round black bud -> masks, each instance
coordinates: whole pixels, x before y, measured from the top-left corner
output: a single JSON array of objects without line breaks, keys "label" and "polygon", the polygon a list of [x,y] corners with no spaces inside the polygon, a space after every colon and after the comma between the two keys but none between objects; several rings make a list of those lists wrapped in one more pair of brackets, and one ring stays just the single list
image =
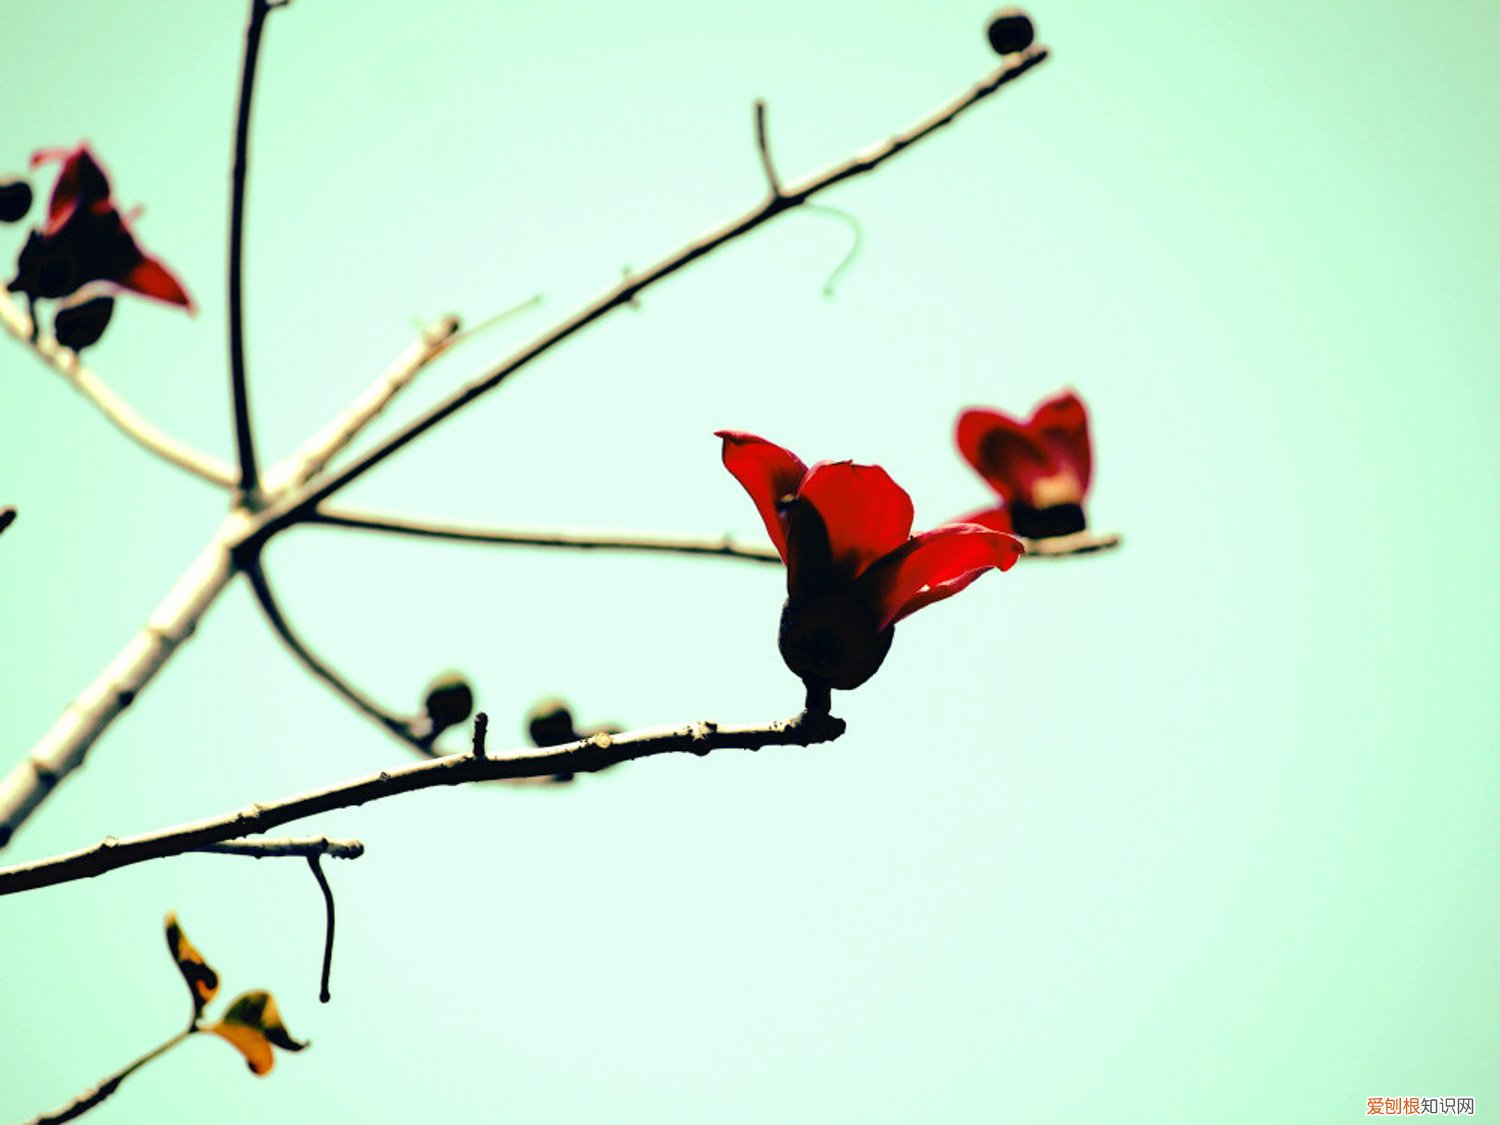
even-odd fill
[{"label": "round black bud", "polygon": [[434,678],[426,688],[423,706],[425,716],[431,724],[431,737],[466,721],[473,714],[474,696],[470,685],[462,674],[455,672],[444,672]]},{"label": "round black bud", "polygon": [[565,702],[555,697],[549,697],[538,701],[527,714],[526,719],[528,736],[536,747],[544,747],[561,745],[578,740],[582,737],[575,728],[572,714]]},{"label": "round black bud", "polygon": [[847,594],[834,593],[810,598],[788,599],[783,608],[778,639],[780,652],[789,669],[805,682],[845,690],[857,687],[874,675],[889,652],[894,634],[894,626],[880,630],[866,608]]},{"label": "round black bud", "polygon": [[1034,25],[1025,11],[1014,6],[998,10],[991,19],[987,31],[989,43],[997,54],[1006,55],[1022,51],[1031,46],[1035,38]]},{"label": "round black bud", "polygon": [[20,221],[28,213],[33,201],[32,189],[26,180],[13,178],[0,179],[0,222],[12,223]]},{"label": "round black bud", "polygon": [[111,318],[115,300],[109,296],[99,296],[80,301],[64,303],[57,308],[53,318],[53,331],[58,343],[77,352],[96,343],[102,336]]}]

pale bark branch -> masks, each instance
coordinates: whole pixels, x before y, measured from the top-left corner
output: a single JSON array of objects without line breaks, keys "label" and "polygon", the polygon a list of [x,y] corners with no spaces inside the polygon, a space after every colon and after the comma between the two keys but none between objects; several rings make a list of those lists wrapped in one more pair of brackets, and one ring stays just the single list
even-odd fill
[{"label": "pale bark branch", "polygon": [[271,803],[255,804],[230,814],[124,839],[107,838],[97,845],[68,854],[0,869],[0,896],[97,876],[129,865],[193,851],[214,843],[251,835],[322,812],[355,806],[427,788],[489,781],[597,771],[619,763],[667,753],[707,754],[720,749],[757,750],[767,746],[810,745],[832,741],[844,733],[845,722],[824,712],[804,712],[792,719],[763,725],[723,726],[708,722],[630,732],[614,736],[599,734],[592,738],[542,750],[527,748],[502,753],[452,755],[385,771]]},{"label": "pale bark branch", "polygon": [[0,783],[0,848],[9,842],[15,831],[68,774],[81,766],[90,747],[193,633],[199,621],[234,575],[232,553],[249,518],[237,510],[226,518],[217,533],[149,616],[145,624],[95,679],[68,705],[54,725]]},{"label": "pale bark branch", "polygon": [[33,342],[31,320],[8,295],[0,290],[0,320],[8,333],[21,342],[92,404],[124,435],[154,455],[210,483],[227,488],[235,484],[237,477],[234,469],[218,459],[191,447],[162,432],[140,416],[96,374],[84,365],[76,353],[60,345],[50,336],[40,336]]},{"label": "pale bark branch", "polygon": [[1026,553],[1022,558],[1041,559],[1057,559],[1112,550],[1122,546],[1123,538],[1119,533],[1098,533],[1083,531],[1072,534],[1038,539],[1019,537],[1026,546]]},{"label": "pale bark branch", "polygon": [[319,509],[306,521],[313,524],[387,533],[403,536],[469,543],[588,550],[623,551],[717,556],[779,565],[781,560],[775,549],[740,545],[727,535],[718,539],[583,532],[535,531],[485,528],[384,514],[359,512],[340,509]]},{"label": "pale bark branch", "polygon": [[[460,335],[460,323],[457,317],[449,315],[423,329],[420,338],[402,352],[374,382],[344,410],[313,435],[293,454],[267,471],[264,481],[265,492],[273,497],[301,487],[324,469],[330,460],[350,444],[371,423],[376,420],[398,394],[410,386],[418,374],[456,342]],[[502,317],[515,310],[506,310]]]},{"label": "pale bark branch", "polygon": [[505,380],[510,375],[603,316],[632,301],[643,290],[834,185],[870,171],[937,130],[1049,57],[1046,48],[1035,47],[1007,58],[1006,62],[974,87],[900,133],[822,171],[786,187],[751,210],[692,241],[637,274],[627,276],[609,290],[531,342],[501,364],[445,398],[343,468],[295,498],[274,506],[263,534],[270,535],[303,519],[319,504]]}]

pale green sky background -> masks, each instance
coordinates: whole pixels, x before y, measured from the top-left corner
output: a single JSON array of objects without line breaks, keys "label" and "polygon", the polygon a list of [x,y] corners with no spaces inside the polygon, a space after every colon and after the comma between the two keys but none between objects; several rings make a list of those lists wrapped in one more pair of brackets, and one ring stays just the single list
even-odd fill
[{"label": "pale green sky background", "polygon": [[[719,464],[714,428],[748,428],[814,458],[878,461],[912,492],[923,527],[980,506],[988,494],[951,447],[955,414],[978,403],[1018,412],[1067,383],[1093,407],[1098,465],[1092,520],[1128,538],[1112,557],[1021,566],[907,622],[877,679],[835,702],[851,733],[832,747],[644,762],[560,791],[441,790],[297,826],[366,841],[366,858],[331,866],[340,912],[331,1006],[316,1003],[322,903],[302,864],[195,856],[0,902],[0,1119],[19,1120],[63,1101],[178,1027],[187,1004],[159,930],[171,907],[233,991],[268,986],[311,1049],[256,1080],[221,1042],[195,1041],[135,1077],[89,1120],[103,1123],[478,1120],[531,1123],[1340,1122],[1361,1119],[1369,1095],[1473,1096],[1480,1120],[1500,1120],[1496,792],[1495,387],[1500,5],[1064,1],[1032,9],[1055,59],[927,144],[827,199],[860,217],[868,245],[832,302],[818,294],[849,238],[837,221],[794,214],[660,286],[356,486],[351,502],[479,522],[761,536],[753,508]],[[782,174],[797,177],[901,128],[988,71],[982,4],[512,5],[298,0],[268,27],[255,129],[247,284],[253,397],[264,456],[282,455],[362,388],[414,335],[414,320],[454,311],[473,321],[538,291],[545,307],[464,347],[402,401],[414,411],[613,281],[753,202],[760,190],[749,103],[766,96]],[[315,645],[392,706],[410,706],[435,670],[466,669],[507,745],[534,698],[563,693],[586,722],[758,721],[791,714],[802,697],[773,648],[782,576],[751,565],[430,546],[307,529],[279,540],[269,560],[286,606]],[[160,426],[227,457],[223,253],[240,4],[11,4],[0,49],[0,167],[20,170],[31,148],[91,140],[148,245],[175,267],[203,307],[196,319],[140,302],[124,305],[90,362]],[[22,512],[0,543],[0,749],[17,758],[130,635],[217,524],[219,496],[131,448],[22,348],[0,341],[0,498]],[[14,861],[224,811],[411,759],[293,667],[237,588],[4,856]]]}]

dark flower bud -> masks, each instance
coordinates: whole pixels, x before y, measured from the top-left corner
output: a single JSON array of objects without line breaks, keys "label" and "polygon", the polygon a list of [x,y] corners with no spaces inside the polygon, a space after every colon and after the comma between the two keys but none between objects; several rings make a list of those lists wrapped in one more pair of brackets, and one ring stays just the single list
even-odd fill
[{"label": "dark flower bud", "polygon": [[536,747],[544,747],[561,745],[578,740],[582,737],[575,728],[572,714],[564,701],[555,697],[548,697],[537,702],[526,715],[528,737]]},{"label": "dark flower bud", "polygon": [[111,318],[115,299],[106,295],[84,300],[64,303],[57,308],[53,318],[53,331],[58,343],[77,352],[96,343],[102,336]]},{"label": "dark flower bud", "polygon": [[988,26],[987,32],[989,43],[997,54],[1006,55],[1024,50],[1031,46],[1035,38],[1034,26],[1029,16],[1020,8],[1008,7],[996,12]]},{"label": "dark flower bud", "polygon": [[1075,503],[1067,503],[1042,507],[1035,507],[1014,500],[1008,507],[1014,533],[1034,540],[1073,534],[1086,529],[1086,517],[1082,505]]},{"label": "dark flower bud", "polygon": [[12,524],[17,519],[17,510],[12,506],[4,506],[0,508],[0,532],[2,532]]},{"label": "dark flower bud", "polygon": [[430,725],[429,738],[434,738],[443,731],[463,723],[472,715],[474,706],[474,696],[471,686],[461,673],[449,671],[440,674],[431,681],[424,692],[423,713]]},{"label": "dark flower bud", "polygon": [[17,275],[7,286],[9,292],[22,292],[34,299],[63,297],[72,293],[82,284],[76,259],[58,239],[48,239],[34,229],[29,235],[17,259]]},{"label": "dark flower bud", "polygon": [[33,194],[29,183],[21,179],[0,179],[0,222],[12,223],[20,221],[28,213],[33,201]]},{"label": "dark flower bud", "polygon": [[880,630],[868,609],[853,597],[842,593],[830,593],[805,599],[789,598],[782,612],[778,642],[781,654],[789,669],[806,682],[846,690],[856,688],[874,675],[890,650],[894,634],[894,626]]}]

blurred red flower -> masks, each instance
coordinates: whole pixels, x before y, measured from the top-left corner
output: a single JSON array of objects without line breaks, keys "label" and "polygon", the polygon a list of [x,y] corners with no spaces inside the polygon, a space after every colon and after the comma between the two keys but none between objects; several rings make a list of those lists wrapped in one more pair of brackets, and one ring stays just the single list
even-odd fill
[{"label": "blurred red flower", "polygon": [[1043,401],[1024,422],[992,409],[965,410],[957,422],[956,441],[963,456],[998,494],[1002,505],[964,517],[969,521],[1030,538],[1043,538],[1080,532],[1086,528],[1084,503],[1093,471],[1087,412],[1082,401],[1069,391]]},{"label": "blurred red flower", "polygon": [[195,305],[178,279],[159,260],[145,253],[136,241],[127,220],[113,202],[108,177],[85,143],[70,149],[40,150],[32,156],[32,166],[55,160],[62,164],[49,201],[46,219],[40,231],[32,231],[17,260],[17,275],[8,285],[9,292],[24,292],[33,299],[66,297],[89,283],[101,282],[193,311]]},{"label": "blurred red flower", "polygon": [[819,462],[810,469],[791,452],[762,438],[742,432],[722,431],[724,465],[749,493],[787,569],[788,596],[781,620],[778,646],[789,668],[810,685],[843,689],[857,687],[877,671],[890,647],[896,622],[926,606],[957,593],[990,569],[1009,569],[1025,549],[1015,537],[970,523],[953,523],[912,537],[913,507],[909,496],[881,467],[842,462]]}]

